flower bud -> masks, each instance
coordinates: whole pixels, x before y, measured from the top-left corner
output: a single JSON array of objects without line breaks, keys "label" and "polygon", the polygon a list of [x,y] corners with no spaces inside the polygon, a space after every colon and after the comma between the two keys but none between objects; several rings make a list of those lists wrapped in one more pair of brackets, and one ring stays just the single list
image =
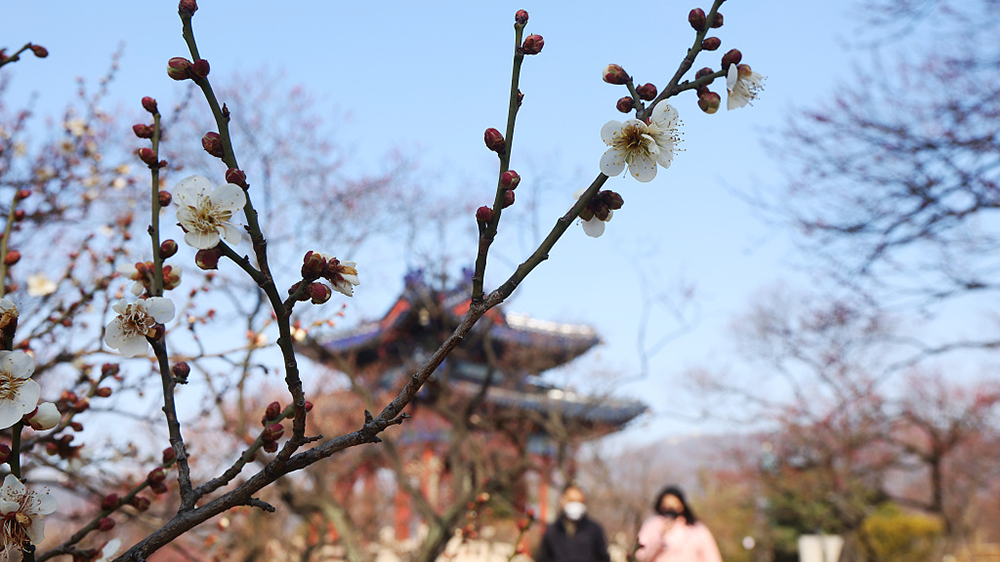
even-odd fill
[{"label": "flower bud", "polygon": [[165,469],[162,467],[157,467],[150,471],[147,476],[147,482],[151,485],[155,483],[161,483],[165,481],[167,475]]},{"label": "flower bud", "polygon": [[488,223],[492,220],[493,216],[493,210],[487,206],[483,206],[478,208],[476,214],[477,221],[481,223]]},{"label": "flower bud", "polygon": [[115,526],[114,520],[108,517],[102,517],[97,523],[96,530],[103,532],[108,532],[112,530]]},{"label": "flower bud", "polygon": [[75,422],[70,422],[69,427],[74,431],[79,432],[83,431],[84,427],[81,423],[77,422],[73,421]]},{"label": "flower bud", "polygon": [[515,199],[515,195],[513,190],[508,189],[504,191],[504,200],[501,208],[506,208],[514,204]]},{"label": "flower bud", "polygon": [[129,500],[130,505],[132,505],[136,510],[140,512],[144,512],[148,510],[151,503],[149,499],[144,496],[136,495]]},{"label": "flower bud", "polygon": [[51,429],[57,425],[61,419],[61,415],[54,403],[47,402],[39,404],[33,412],[25,416],[26,419],[31,428],[35,430],[46,430]]},{"label": "flower bud", "polygon": [[138,149],[137,153],[140,160],[149,166],[158,166],[157,157],[155,152],[152,148],[146,147]]},{"label": "flower bud", "polygon": [[216,132],[207,132],[202,139],[202,144],[205,151],[211,155],[220,158],[223,156],[223,149],[220,135]]},{"label": "flower bud", "polygon": [[303,279],[310,281],[317,279],[323,274],[327,264],[326,258],[317,252],[310,251],[305,254],[301,271]]},{"label": "flower bud", "polygon": [[719,28],[723,26],[723,16],[721,13],[717,12],[714,16],[711,26],[713,28]]},{"label": "flower bud", "polygon": [[198,8],[196,0],[180,0],[178,8],[179,15],[190,17],[196,12]]},{"label": "flower bud", "polygon": [[700,7],[690,10],[688,20],[693,29],[700,32],[705,28],[707,21],[705,12]]},{"label": "flower bud", "polygon": [[5,256],[3,261],[5,265],[13,265],[17,263],[21,258],[21,253],[16,250],[9,250]]},{"label": "flower bud", "polygon": [[27,189],[21,189],[15,192],[15,196],[16,200],[23,200],[28,198],[32,194],[31,190]]},{"label": "flower bud", "polygon": [[534,55],[539,53],[542,49],[544,45],[544,40],[542,36],[535,34],[527,36],[522,45],[522,50],[525,55]]},{"label": "flower bud", "polygon": [[113,390],[109,387],[100,387],[95,391],[95,395],[99,397],[106,398],[112,396]]},{"label": "flower bud", "polygon": [[169,239],[162,242],[160,246],[160,257],[163,259],[167,259],[175,255],[178,250],[178,246],[177,242],[171,239]]},{"label": "flower bud", "polygon": [[120,497],[117,493],[112,493],[105,496],[102,500],[100,506],[102,511],[113,511],[122,505],[122,501]]},{"label": "flower bud", "polygon": [[278,449],[278,445],[276,441],[264,441],[262,448],[265,452],[272,453],[276,452]]},{"label": "flower bud", "polygon": [[703,50],[710,51],[714,51],[718,49],[721,45],[721,39],[717,37],[709,37],[704,39],[701,46]]},{"label": "flower bud", "polygon": [[725,54],[722,58],[722,70],[728,71],[728,67],[732,64],[739,64],[742,59],[742,53],[737,49],[732,49]]},{"label": "flower bud", "polygon": [[315,283],[315,282],[308,285],[307,292],[312,303],[318,305],[326,302],[332,297],[332,289],[323,283]]},{"label": "flower bud", "polygon": [[59,452],[59,445],[54,442],[47,442],[46,445],[46,453],[50,455],[57,455]]},{"label": "flower bud", "polygon": [[169,466],[173,464],[176,460],[177,456],[176,452],[173,447],[166,447],[162,452],[162,457],[161,464],[165,466]]},{"label": "flower bud", "polygon": [[521,9],[516,12],[515,17],[515,21],[517,24],[524,25],[526,24],[529,18],[528,11]]},{"label": "flower bud", "polygon": [[652,101],[656,97],[657,93],[657,89],[655,85],[651,83],[647,83],[643,85],[636,88],[637,93],[642,100],[648,101]]},{"label": "flower bud", "polygon": [[721,101],[719,94],[712,92],[707,92],[706,94],[699,96],[698,105],[706,114],[713,114],[718,111]]},{"label": "flower bud", "polygon": [[206,78],[210,71],[210,66],[207,60],[203,59],[198,59],[192,63],[190,69],[193,76],[200,78]]},{"label": "flower bud", "polygon": [[235,184],[241,187],[246,191],[249,187],[246,181],[246,176],[244,172],[236,168],[227,169],[225,176],[227,183]]},{"label": "flower bud", "polygon": [[153,137],[154,131],[153,127],[145,124],[137,124],[133,126],[133,131],[135,135],[139,138],[148,139]]},{"label": "flower bud", "polygon": [[700,79],[713,73],[713,69],[708,67],[704,67],[695,73],[695,78]]},{"label": "flower bud", "polygon": [[602,73],[603,79],[606,83],[618,85],[626,84],[630,78],[626,71],[619,65],[614,64],[609,64],[604,69]]},{"label": "flower bud", "polygon": [[512,170],[508,170],[502,174],[500,180],[503,187],[511,190],[515,189],[518,185],[521,179],[519,175],[516,171]]},{"label": "flower bud", "polygon": [[630,96],[624,96],[617,101],[616,106],[617,110],[623,113],[628,113],[632,111],[634,102],[633,98]]},{"label": "flower bud", "polygon": [[34,55],[38,58],[46,58],[49,54],[47,49],[43,46],[31,44],[30,48]]},{"label": "flower bud", "polygon": [[24,220],[26,217],[26,213],[27,212],[22,209],[16,209],[13,217],[16,223]]},{"label": "flower bud", "polygon": [[276,401],[271,403],[266,407],[265,414],[265,418],[269,420],[273,420],[277,419],[280,414],[282,410],[281,406],[279,402]]},{"label": "flower bud", "polygon": [[502,134],[496,128],[488,128],[484,134],[484,141],[489,150],[502,154],[505,149],[505,140]]},{"label": "flower bud", "polygon": [[195,262],[198,267],[204,270],[214,270],[218,269],[218,263],[221,253],[218,249],[202,249],[197,252],[195,258]]},{"label": "flower bud", "polygon": [[283,435],[284,429],[283,425],[279,423],[275,423],[268,426],[264,431],[261,438],[265,441],[275,441],[279,439]]},{"label": "flower bud", "polygon": [[191,62],[185,58],[181,57],[175,57],[168,60],[167,72],[169,77],[175,80],[180,81],[191,78]]},{"label": "flower bud", "polygon": [[313,409],[313,404],[312,402],[307,400],[308,401],[304,401],[304,409],[307,413]]},{"label": "flower bud", "polygon": [[608,206],[612,210],[619,210],[623,205],[623,198],[616,192],[609,190],[604,190],[599,192],[599,195],[603,203]]},{"label": "flower bud", "polygon": [[141,99],[141,104],[144,109],[148,112],[155,115],[158,111],[157,101],[152,97],[146,96]]},{"label": "flower bud", "polygon": [[168,492],[168,488],[164,482],[155,482],[149,484],[149,488],[154,494],[161,495]]},{"label": "flower bud", "polygon": [[[288,292],[290,296],[296,293],[302,285],[302,282],[297,282],[289,287]],[[309,300],[308,289],[301,294],[297,297],[296,297],[298,301],[304,301]]]},{"label": "flower bud", "polygon": [[165,335],[165,325],[157,323],[150,327],[146,332],[146,336],[154,340],[161,340]]},{"label": "flower bud", "polygon": [[171,368],[171,371],[175,378],[181,381],[186,381],[190,373],[190,366],[184,361],[175,363]]}]

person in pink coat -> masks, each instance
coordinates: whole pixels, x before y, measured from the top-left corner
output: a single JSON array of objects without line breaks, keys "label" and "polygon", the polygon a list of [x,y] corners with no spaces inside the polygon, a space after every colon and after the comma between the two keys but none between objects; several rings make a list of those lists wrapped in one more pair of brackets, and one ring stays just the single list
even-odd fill
[{"label": "person in pink coat", "polygon": [[639,548],[634,555],[639,562],[722,562],[721,554],[713,536],[707,527],[699,521],[686,502],[682,491],[677,486],[668,486],[659,493],[654,506],[656,514],[645,521],[638,534]]}]

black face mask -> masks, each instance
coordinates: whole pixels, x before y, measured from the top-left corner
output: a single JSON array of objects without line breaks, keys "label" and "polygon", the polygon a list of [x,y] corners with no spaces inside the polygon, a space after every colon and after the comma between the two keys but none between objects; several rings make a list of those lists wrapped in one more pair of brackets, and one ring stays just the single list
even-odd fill
[{"label": "black face mask", "polygon": [[670,519],[674,519],[681,515],[681,513],[675,510],[671,509],[659,509],[659,514]]}]

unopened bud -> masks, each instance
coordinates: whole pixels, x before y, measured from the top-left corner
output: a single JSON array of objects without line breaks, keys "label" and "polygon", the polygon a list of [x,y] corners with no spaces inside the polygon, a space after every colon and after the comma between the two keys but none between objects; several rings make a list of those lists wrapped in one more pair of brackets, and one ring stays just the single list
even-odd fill
[{"label": "unopened bud", "polygon": [[695,72],[695,78],[700,79],[713,73],[713,69],[705,67]]},{"label": "unopened bud", "polygon": [[492,151],[502,154],[505,149],[505,141],[503,136],[496,128],[488,128],[484,134],[484,140],[487,147]]},{"label": "unopened bud", "polygon": [[43,402],[36,407],[35,410],[24,417],[32,429],[37,430],[46,430],[51,429],[57,425],[61,419],[61,415],[55,404],[48,402]]},{"label": "unopened bud", "polygon": [[43,46],[31,44],[30,48],[34,55],[38,58],[46,58],[49,54],[47,49]]},{"label": "unopened bud", "polygon": [[178,8],[179,15],[190,17],[196,12],[198,8],[196,0],[180,0]]},{"label": "unopened bud", "polygon": [[500,180],[503,187],[513,190],[517,187],[521,179],[519,175],[516,171],[512,170],[508,170],[502,174]]},{"label": "unopened bud", "polygon": [[141,99],[141,104],[144,109],[149,113],[154,114],[158,112],[158,108],[156,100],[152,97],[146,96]]},{"label": "unopened bud", "polygon": [[619,210],[623,205],[623,198],[616,192],[609,190],[604,190],[599,192],[599,195],[603,203],[608,206],[612,210]]},{"label": "unopened bud", "polygon": [[509,189],[504,191],[504,200],[501,208],[506,208],[514,204],[515,199],[515,195],[513,191]]},{"label": "unopened bud", "polygon": [[171,257],[176,254],[178,250],[178,246],[177,242],[171,239],[169,239],[162,242],[160,246],[160,257],[163,259],[167,259]]},{"label": "unopened bud", "polygon": [[719,94],[712,92],[707,92],[706,94],[699,96],[698,105],[706,114],[713,114],[718,111],[721,102],[721,98]]},{"label": "unopened bud", "polygon": [[120,497],[117,493],[112,493],[105,496],[102,500],[100,506],[102,511],[113,511],[122,505],[122,501]]},{"label": "unopened bud", "polygon": [[527,11],[523,9],[521,9],[516,12],[515,17],[515,23],[522,25],[526,24],[529,18],[529,15]]},{"label": "unopened bud", "polygon": [[614,64],[609,64],[604,69],[602,73],[603,80],[608,83],[618,85],[626,84],[630,78],[626,71],[619,65]]},{"label": "unopened bud", "polygon": [[688,20],[693,29],[700,32],[704,29],[707,21],[705,12],[700,7],[690,10]]},{"label": "unopened bud", "polygon": [[16,223],[24,220],[26,217],[26,213],[27,212],[22,209],[16,209],[13,217]]},{"label": "unopened bud", "polygon": [[160,495],[164,494],[168,492],[168,488],[165,482],[156,482],[148,484],[150,489],[154,494]]},{"label": "unopened bud", "polygon": [[634,102],[633,98],[630,96],[624,96],[617,101],[616,106],[617,110],[623,113],[628,113],[632,111]]},{"label": "unopened bud", "polygon": [[522,45],[522,50],[525,55],[534,55],[539,53],[542,49],[544,45],[544,38],[540,35],[534,34],[528,36],[524,41]]},{"label": "unopened bud", "polygon": [[272,453],[276,452],[278,449],[278,445],[276,441],[264,441],[262,447],[265,452]]},{"label": "unopened bud", "polygon": [[317,252],[309,251],[304,256],[301,272],[303,279],[310,281],[317,279],[323,274],[327,264],[327,259]]},{"label": "unopened bud", "polygon": [[75,422],[70,422],[69,427],[74,431],[79,432],[83,431],[84,427],[81,423],[74,421]]},{"label": "unopened bud", "polygon": [[283,435],[284,429],[283,425],[279,423],[275,423],[268,426],[264,431],[261,438],[265,441],[276,441]]},{"label": "unopened bud", "polygon": [[315,283],[315,282],[308,285],[307,292],[312,303],[318,305],[326,302],[332,297],[332,289],[323,283]]},{"label": "unopened bud", "polygon": [[227,183],[235,184],[241,187],[245,190],[248,189],[248,185],[246,181],[246,176],[244,172],[236,168],[227,169],[225,176]]},{"label": "unopened bud", "polygon": [[204,59],[198,59],[191,64],[191,72],[195,77],[202,78],[206,78],[210,71],[210,66],[208,61]]},{"label": "unopened bud", "polygon": [[191,78],[191,62],[185,58],[181,57],[175,57],[168,60],[167,72],[169,77],[175,80],[180,81]]},{"label": "unopened bud", "polygon": [[137,124],[133,126],[133,131],[135,135],[139,138],[148,139],[153,137],[154,131],[153,127],[145,124]]},{"label": "unopened bud", "polygon": [[104,532],[108,532],[112,530],[115,526],[114,520],[108,517],[102,517],[98,522],[96,528],[99,531]]},{"label": "unopened bud", "polygon": [[95,395],[104,398],[110,397],[114,391],[109,387],[100,387],[95,391]]},{"label": "unopened bud", "polygon": [[144,512],[148,510],[151,503],[149,499],[144,496],[138,495],[132,497],[129,502],[137,511]]},{"label": "unopened bud", "polygon": [[718,49],[721,45],[721,39],[717,37],[709,37],[704,39],[702,43],[702,49],[708,51],[714,51]]},{"label": "unopened bud", "polygon": [[723,21],[724,19],[721,13],[717,12],[714,16],[711,26],[713,28],[719,28],[723,26]]},{"label": "unopened bud", "polygon": [[307,413],[313,409],[313,404],[312,402],[307,400],[308,401],[304,401],[304,409]]},{"label": "unopened bud", "polygon": [[271,403],[266,407],[265,414],[265,418],[269,420],[273,420],[278,418],[282,411],[281,406],[279,402],[276,401]]},{"label": "unopened bud", "polygon": [[493,216],[493,211],[490,207],[486,206],[482,206],[477,209],[476,216],[478,222],[483,223],[488,223],[492,220]]},{"label": "unopened bud", "polygon": [[728,71],[728,67],[732,64],[739,64],[742,59],[742,53],[737,49],[732,49],[725,54],[722,58],[722,70]]},{"label": "unopened bud", "polygon": [[12,265],[17,263],[21,258],[21,253],[15,249],[8,251],[3,260],[5,265]]},{"label": "unopened bud", "polygon": [[146,147],[138,149],[137,153],[140,160],[149,166],[158,166],[157,157],[156,152],[152,148]]},{"label": "unopened bud", "polygon": [[158,467],[151,470],[147,476],[147,482],[151,484],[165,481],[167,475],[165,469],[162,467]]},{"label": "unopened bud", "polygon": [[218,269],[218,262],[221,256],[221,251],[214,249],[202,249],[197,252],[195,258],[196,265],[203,270],[214,270]]},{"label": "unopened bud", "polygon": [[211,155],[220,158],[223,156],[223,150],[221,136],[216,132],[207,132],[202,139],[202,144],[205,151]]},{"label": "unopened bud", "polygon": [[642,100],[648,101],[652,101],[656,97],[657,93],[657,89],[655,85],[651,83],[647,83],[636,88],[637,93]]},{"label": "unopened bud", "polygon": [[189,365],[185,362],[181,361],[176,363],[171,367],[171,371],[175,378],[181,381],[185,381],[189,375],[191,370]]},{"label": "unopened bud", "polygon": [[159,205],[162,207],[165,207],[170,205],[172,201],[172,196],[170,192],[165,190],[160,190],[157,195]]},{"label": "unopened bud", "polygon": [[18,200],[23,200],[28,198],[32,194],[31,190],[27,189],[21,189],[15,192],[15,198]]}]

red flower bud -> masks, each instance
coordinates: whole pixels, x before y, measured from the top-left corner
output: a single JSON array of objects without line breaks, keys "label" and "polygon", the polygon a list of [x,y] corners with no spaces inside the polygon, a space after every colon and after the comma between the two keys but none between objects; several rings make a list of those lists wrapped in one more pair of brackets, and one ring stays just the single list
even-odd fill
[{"label": "red flower bud", "polygon": [[203,59],[198,59],[192,63],[190,69],[193,76],[200,78],[206,78],[210,71],[210,66],[207,60]]},{"label": "red flower bud", "polygon": [[220,135],[216,132],[207,132],[202,139],[202,144],[205,151],[211,155],[220,158],[223,156],[223,149]]},{"label": "red flower bud", "polygon": [[501,185],[506,188],[511,190],[515,189],[518,185],[521,179],[519,175],[516,171],[512,170],[508,170],[501,175]]},{"label": "red flower bud", "polygon": [[221,252],[213,248],[214,249],[202,249],[197,252],[195,258],[196,265],[203,270],[214,270],[218,269],[218,261],[221,256]]},{"label": "red flower bud", "polygon": [[162,324],[155,324],[149,328],[146,334],[149,338],[156,340],[160,340],[165,334],[165,326]]},{"label": "red flower bud", "polygon": [[141,104],[144,109],[148,112],[155,115],[158,111],[157,103],[155,99],[151,97],[147,96],[141,99]]},{"label": "red flower bud", "polygon": [[534,55],[539,53],[542,49],[544,45],[544,40],[542,36],[535,34],[527,36],[522,45],[522,52],[526,55]]},{"label": "red flower bud", "polygon": [[147,482],[151,485],[155,483],[161,483],[165,481],[167,475],[165,469],[162,467],[157,467],[148,473],[147,478]]},{"label": "red flower bud", "polygon": [[171,371],[175,378],[181,381],[185,381],[190,373],[190,366],[184,361],[175,363],[171,368]]},{"label": "red flower bud", "polygon": [[598,194],[602,202],[612,210],[619,210],[623,205],[623,198],[616,192],[609,190],[601,190]]},{"label": "red flower bud", "polygon": [[15,222],[19,222],[25,219],[26,217],[26,212],[22,209],[17,209],[14,214],[14,218]]},{"label": "red flower bud", "polygon": [[609,64],[604,69],[602,73],[603,80],[608,83],[618,85],[626,84],[630,78],[626,71],[619,65],[614,64]]},{"label": "red flower bud", "polygon": [[158,202],[161,207],[169,206],[172,201],[172,194],[168,191],[162,190],[158,192]]},{"label": "red flower bud", "polygon": [[633,110],[634,99],[630,96],[624,96],[618,100],[616,104],[616,108],[623,113],[628,113]]},{"label": "red flower bud", "polygon": [[96,528],[99,531],[104,532],[108,532],[112,530],[115,526],[114,520],[108,517],[102,517],[98,522]]},{"label": "red flower bud", "polygon": [[168,488],[164,482],[156,482],[149,484],[150,489],[154,494],[161,495],[167,492]]},{"label": "red flower bud", "polygon": [[95,391],[95,395],[101,397],[106,398],[112,396],[113,390],[109,387],[100,387]]},{"label": "red flower bud", "polygon": [[141,161],[142,161],[149,166],[158,166],[157,157],[155,152],[152,148],[146,147],[138,149],[137,153]]},{"label": "red flower bud", "polygon": [[704,39],[702,43],[702,49],[708,51],[714,51],[718,49],[721,45],[721,39],[717,37],[709,37]]},{"label": "red flower bud", "polygon": [[28,189],[19,189],[15,194],[15,198],[18,200],[23,200],[29,197],[32,192]]},{"label": "red flower bud", "polygon": [[487,206],[483,206],[478,208],[476,214],[477,221],[481,223],[488,223],[492,220],[493,216],[493,210]]},{"label": "red flower bud", "polygon": [[176,254],[178,250],[178,246],[177,242],[171,239],[169,239],[162,242],[160,246],[160,257],[163,259],[167,259],[171,257]]},{"label": "red flower bud", "polygon": [[307,413],[313,409],[313,403],[310,401],[304,401],[304,409]]},{"label": "red flower bud", "polygon": [[725,54],[722,58],[722,70],[728,71],[728,67],[732,64],[739,64],[742,59],[742,53],[737,49],[732,49]]},{"label": "red flower bud", "polygon": [[265,414],[265,418],[269,420],[273,420],[277,419],[280,414],[282,410],[281,406],[279,402],[276,401],[271,403],[266,407]]},{"label": "red flower bud", "polygon": [[276,452],[278,449],[278,445],[276,441],[264,441],[262,448],[265,452],[272,453]]},{"label": "red flower bud", "polygon": [[147,511],[149,508],[151,503],[149,499],[144,496],[138,495],[132,497],[129,502],[137,511],[142,512]]},{"label": "red flower bud", "polygon": [[515,23],[522,25],[526,24],[529,18],[528,11],[521,9],[516,12],[515,17]]},{"label": "red flower bud", "polygon": [[167,72],[169,77],[175,80],[180,81],[191,78],[191,62],[185,58],[181,57],[175,57],[168,60]]},{"label": "red flower bud", "polygon": [[711,28],[719,28],[723,26],[723,21],[724,19],[722,14],[717,12],[715,15],[711,24]]},{"label": "red flower bud", "polygon": [[693,29],[700,32],[704,29],[707,21],[705,12],[700,7],[690,10],[688,20]]},{"label": "red flower bud", "polygon": [[70,422],[69,426],[73,429],[73,430],[78,432],[83,431],[84,426],[81,423],[73,421],[75,422]]},{"label": "red flower bud", "polygon": [[284,429],[283,425],[279,423],[275,423],[268,426],[264,431],[261,438],[265,441],[276,441],[283,435]]},{"label": "red flower bud", "polygon": [[502,154],[505,149],[505,140],[502,134],[496,128],[488,128],[484,134],[484,140],[487,147],[492,151]]},{"label": "red flower bud", "polygon": [[105,496],[102,500],[100,506],[103,511],[112,511],[116,509],[121,506],[122,502],[121,498],[116,493],[112,493]]},{"label": "red flower bud", "polygon": [[656,98],[657,93],[657,89],[655,85],[651,83],[647,83],[643,85],[636,88],[637,94],[638,92],[640,98],[646,101],[651,101]]},{"label": "red flower bud", "polygon": [[249,187],[246,181],[246,176],[244,172],[236,168],[232,168],[226,171],[225,178],[227,182],[242,187],[245,191]]},{"label": "red flower bud", "polygon": [[332,289],[324,284],[314,282],[308,286],[307,291],[312,303],[318,305],[326,302],[332,297]]},{"label": "red flower bud", "polygon": [[319,278],[325,270],[327,264],[327,260],[317,252],[310,251],[305,254],[301,271],[303,279],[311,281]]},{"label": "red flower bud", "polygon": [[198,8],[196,0],[180,0],[178,8],[179,15],[190,17],[196,12]]},{"label": "red flower bud", "polygon": [[16,250],[9,250],[4,257],[4,264],[9,266],[17,263],[21,258],[21,253]]},{"label": "red flower bud", "polygon": [[165,466],[169,466],[173,464],[177,457],[176,451],[171,447],[166,447],[162,452],[162,459],[161,464]]},{"label": "red flower bud", "polygon": [[721,102],[721,98],[719,94],[712,92],[708,92],[699,96],[698,105],[706,114],[713,114],[718,111]]},{"label": "red flower bud", "polygon": [[506,208],[514,204],[515,199],[515,195],[513,191],[509,189],[504,191],[504,200],[501,208]]},{"label": "red flower bud", "polygon": [[695,78],[698,79],[702,78],[711,74],[714,72],[712,68],[705,67],[695,72]]},{"label": "red flower bud", "polygon": [[31,44],[30,48],[34,55],[38,58],[46,58],[49,54],[47,49],[43,46]]},{"label": "red flower bud", "polygon": [[133,126],[133,131],[135,135],[139,138],[147,139],[153,137],[154,131],[153,127],[145,124],[137,124]]}]

